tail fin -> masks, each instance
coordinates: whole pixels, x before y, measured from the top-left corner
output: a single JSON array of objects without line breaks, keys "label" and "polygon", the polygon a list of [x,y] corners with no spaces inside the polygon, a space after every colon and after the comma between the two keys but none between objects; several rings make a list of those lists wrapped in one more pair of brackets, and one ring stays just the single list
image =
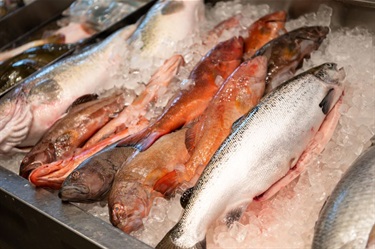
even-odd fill
[{"label": "tail fin", "polygon": [[151,132],[150,129],[147,128],[135,134],[129,136],[121,140],[117,145],[119,147],[128,147],[130,146],[135,148],[139,150],[139,151],[143,151],[147,149],[161,136],[159,133],[155,132]]},{"label": "tail fin", "polygon": [[165,236],[158,244],[155,248],[156,249],[188,249],[186,248],[193,249],[206,249],[206,238],[203,240],[199,242],[192,247],[188,247],[184,246],[183,245],[179,246],[175,244],[174,243],[171,237],[171,231],[173,231],[173,228],[172,230],[168,232]]}]

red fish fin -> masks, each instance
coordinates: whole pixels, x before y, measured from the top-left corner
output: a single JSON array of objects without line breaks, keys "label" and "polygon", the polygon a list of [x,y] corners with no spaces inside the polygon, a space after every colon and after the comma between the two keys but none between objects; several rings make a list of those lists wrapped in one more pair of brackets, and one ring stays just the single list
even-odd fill
[{"label": "red fish fin", "polygon": [[176,170],[174,170],[166,174],[162,177],[154,184],[153,189],[161,193],[166,197],[170,197],[174,192],[177,187],[181,184],[181,180]]},{"label": "red fish fin", "polygon": [[255,200],[260,201],[267,200],[275,194],[282,188],[287,185],[301,174],[314,159],[318,155],[323,151],[325,147],[328,143],[331,138],[338,123],[340,116],[339,108],[343,102],[341,98],[336,104],[333,109],[329,112],[321,126],[318,131],[310,142],[307,148],[302,154],[298,160],[295,166],[288,171],[286,175],[274,184],[265,192],[261,195],[256,197]]},{"label": "red fish fin", "polygon": [[126,147],[130,146],[135,148],[141,151],[143,151],[149,148],[161,135],[160,133],[156,132],[151,132],[147,129],[144,130],[139,132],[133,135],[127,137],[121,140],[117,145],[119,147]]},{"label": "red fish fin", "polygon": [[197,143],[198,143],[199,139],[201,136],[202,129],[201,128],[203,122],[200,122],[201,119],[200,119],[193,121],[189,126],[189,127],[186,132],[185,139],[185,144],[188,151],[190,155],[192,154],[194,150]]},{"label": "red fish fin", "polygon": [[66,112],[68,113],[70,110],[79,105],[85,103],[98,99],[98,95],[96,94],[88,94],[84,95],[76,99],[68,108]]}]

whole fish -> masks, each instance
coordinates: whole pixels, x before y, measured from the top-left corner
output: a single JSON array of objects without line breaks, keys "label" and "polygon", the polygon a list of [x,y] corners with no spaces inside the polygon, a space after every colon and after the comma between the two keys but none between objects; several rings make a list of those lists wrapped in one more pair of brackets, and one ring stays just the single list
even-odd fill
[{"label": "whole fish", "polygon": [[[29,179],[35,186],[59,188],[64,179],[76,168],[87,159],[91,157],[103,149],[109,147],[113,148],[120,140],[145,128],[150,123],[142,116],[147,112],[147,108],[151,101],[156,100],[161,97],[159,89],[163,86],[167,86],[175,77],[183,61],[182,55],[174,55],[163,64],[152,76],[145,90],[128,106],[125,109],[87,141],[81,150],[70,157],[52,163],[46,164],[33,171]],[[86,163],[85,167],[89,167],[91,163]],[[113,165],[107,164],[102,167],[108,167]],[[110,171],[102,170],[107,173]]]},{"label": "whole fish", "polygon": [[163,112],[156,121],[144,130],[125,139],[120,142],[121,146],[131,145],[135,145],[138,149],[142,151],[146,149],[161,136],[177,129],[199,116],[205,109],[210,101],[220,87],[215,83],[218,76],[225,80],[235,69],[240,64],[243,53],[243,39],[240,37],[235,37],[218,44],[207,53],[195,67],[189,75],[189,79],[194,82],[192,86],[185,90],[178,92],[169,103]]},{"label": "whole fish", "polygon": [[329,31],[329,27],[319,26],[314,26],[310,27],[303,27],[286,33],[271,41],[258,50],[254,55],[255,56],[263,55],[267,57],[268,61],[268,71],[266,81],[266,94],[279,85],[292,77],[298,68],[302,66],[304,58],[309,58],[312,51],[317,50]]},{"label": "whole fish", "polygon": [[[41,139],[22,160],[20,168],[20,175],[28,179],[29,174],[39,166],[69,157],[73,155],[76,149],[82,147],[85,142],[98,130],[113,118],[118,113],[124,108],[125,102],[125,94],[120,91],[116,91],[107,97],[79,104],[74,104],[67,114],[53,124],[49,130],[45,133]],[[80,97],[77,101],[81,101]]]},{"label": "whole fish", "polygon": [[210,225],[218,218],[227,214],[227,221],[233,220],[233,215],[239,217],[253,198],[266,191],[270,186],[281,178],[292,168],[323,122],[326,115],[332,108],[342,93],[341,81],[344,76],[343,69],[337,70],[336,64],[327,63],[305,72],[285,83],[263,98],[257,106],[233,125],[231,133],[216,152],[203,172],[195,186],[184,212],[180,220],[155,248],[200,248],[204,247],[205,234]]},{"label": "whole fish", "polygon": [[210,159],[220,145],[229,134],[233,123],[239,118],[251,110],[259,101],[263,95],[265,87],[265,79],[267,67],[267,60],[263,55],[244,62],[232,73],[222,85],[202,115],[198,119],[193,126],[188,128],[186,138],[187,148],[192,151],[190,157],[182,171],[175,170],[169,173],[162,178],[154,185],[154,189],[162,193],[172,192],[177,184],[186,181],[190,181],[195,174],[197,170],[201,171],[208,163]]},{"label": "whole fish", "polygon": [[128,233],[139,229],[143,224],[142,219],[148,215],[154,198],[162,196],[159,192],[153,190],[152,186],[154,182],[150,179],[153,172],[162,170],[169,171],[177,164],[182,164],[188,159],[189,155],[184,142],[186,129],[181,130],[168,134],[162,137],[152,145],[149,149],[136,155],[130,162],[122,166],[116,175],[112,188],[109,195],[108,202],[110,214],[110,219],[113,225]]},{"label": "whole fish", "polygon": [[59,196],[63,201],[78,202],[91,202],[103,200],[107,195],[112,185],[115,174],[120,166],[130,157],[134,154],[135,149],[131,147],[115,147],[109,151],[107,150],[102,151],[90,160],[86,160],[65,179],[59,192]]},{"label": "whole fish", "polygon": [[[99,44],[84,52],[62,60],[42,70],[33,76],[28,78],[18,87],[14,89],[0,99],[0,155],[12,151],[16,151],[17,147],[33,146],[42,135],[61,115],[74,100],[86,94],[99,93],[104,89],[108,89],[118,84],[115,79],[109,79],[108,72],[115,72],[123,60],[127,45],[126,41],[133,33],[136,27],[132,25],[117,32]],[[163,42],[153,36],[172,30],[176,31],[166,36],[169,40],[176,43],[192,32],[198,23],[196,14],[202,5],[202,0],[194,1],[177,1],[168,0],[161,1],[150,9],[150,15],[142,21],[132,37],[132,45],[141,39],[142,44],[150,48],[159,46],[156,42]],[[168,58],[163,49],[159,57],[164,59]],[[142,55],[151,57],[155,53],[149,52]],[[176,4],[181,7],[175,8]]]},{"label": "whole fish", "polygon": [[312,249],[329,248],[361,248],[365,249],[370,242],[369,237],[375,225],[375,148],[374,144],[375,140],[373,136],[372,146],[362,153],[357,159],[349,168],[335,187],[331,194],[328,198],[322,209],[315,227]]}]

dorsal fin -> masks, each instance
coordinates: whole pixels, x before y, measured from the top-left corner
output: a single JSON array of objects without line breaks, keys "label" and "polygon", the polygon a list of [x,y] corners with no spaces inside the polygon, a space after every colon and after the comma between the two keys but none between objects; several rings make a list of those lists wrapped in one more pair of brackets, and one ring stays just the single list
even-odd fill
[{"label": "dorsal fin", "polygon": [[85,94],[87,95],[83,95],[75,100],[68,108],[66,112],[68,113],[71,109],[81,104],[86,103],[91,101],[96,100],[98,99],[98,95],[96,94]]}]

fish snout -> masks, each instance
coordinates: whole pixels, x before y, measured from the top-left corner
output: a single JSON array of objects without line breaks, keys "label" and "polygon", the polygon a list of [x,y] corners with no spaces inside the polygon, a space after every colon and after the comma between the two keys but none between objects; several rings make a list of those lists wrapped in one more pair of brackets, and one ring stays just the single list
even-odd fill
[{"label": "fish snout", "polygon": [[85,195],[89,194],[90,190],[86,185],[80,184],[73,185],[65,186],[63,185],[58,194],[59,198],[63,201],[82,201],[83,198],[80,196],[87,196]]},{"label": "fish snout", "polygon": [[131,201],[127,203],[130,205],[130,206],[119,203],[115,203],[112,209],[111,222],[120,229],[126,233],[130,233],[137,230],[143,226],[142,218],[145,216],[143,211],[141,210],[144,210],[144,205],[140,202],[133,202]]},{"label": "fish snout", "polygon": [[[25,163],[23,163],[24,162],[23,160],[21,166],[20,168],[19,175],[25,178],[25,179],[29,179],[28,178],[31,172],[37,168],[38,168],[43,165],[43,163],[39,161],[33,161],[33,162],[29,164]],[[29,161],[24,159],[26,163],[27,162]]]}]

